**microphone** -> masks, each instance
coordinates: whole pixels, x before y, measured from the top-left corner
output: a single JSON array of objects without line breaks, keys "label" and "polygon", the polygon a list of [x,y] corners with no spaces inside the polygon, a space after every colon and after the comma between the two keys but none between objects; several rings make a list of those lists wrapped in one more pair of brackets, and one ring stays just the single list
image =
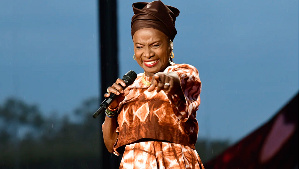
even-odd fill
[{"label": "microphone", "polygon": [[[104,100],[100,105],[99,109],[93,114],[93,118],[95,118],[107,108],[111,103],[117,95],[116,95],[113,93],[111,93],[109,97],[104,99]],[[125,88],[130,85],[134,82],[137,76],[137,74],[133,71],[132,70],[128,71],[123,77],[122,79],[125,83],[127,85],[123,88]]]}]

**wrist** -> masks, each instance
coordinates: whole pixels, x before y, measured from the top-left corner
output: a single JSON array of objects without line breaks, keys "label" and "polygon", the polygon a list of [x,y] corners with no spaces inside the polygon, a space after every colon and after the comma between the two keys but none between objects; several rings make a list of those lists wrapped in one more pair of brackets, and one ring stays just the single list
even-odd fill
[{"label": "wrist", "polygon": [[108,110],[112,112],[116,112],[118,110],[118,106],[114,108],[108,107],[107,108]]},{"label": "wrist", "polygon": [[112,118],[117,115],[117,111],[111,111],[108,109],[106,109],[105,112],[106,116],[110,118]]}]

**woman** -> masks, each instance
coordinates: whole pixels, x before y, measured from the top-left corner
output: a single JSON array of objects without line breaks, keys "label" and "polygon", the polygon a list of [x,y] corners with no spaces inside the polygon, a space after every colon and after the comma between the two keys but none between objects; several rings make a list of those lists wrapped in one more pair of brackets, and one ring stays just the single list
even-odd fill
[{"label": "woman", "polygon": [[177,32],[175,26],[175,21],[180,12],[177,8],[165,5],[160,1],[154,1],[150,3],[142,2],[134,3],[133,6],[134,15],[131,23],[131,32],[134,45],[134,58],[140,66],[144,69],[144,73],[139,73],[133,84],[124,89],[126,85],[123,80],[119,79],[111,86],[107,88],[106,98],[112,93],[119,95],[107,109],[105,121],[102,126],[103,132],[104,142],[109,152],[114,152],[117,156],[121,151],[125,151],[119,168],[147,168],[151,169],[156,168],[204,168],[202,163],[195,149],[195,144],[197,140],[198,127],[198,123],[196,119],[196,111],[200,103],[200,96],[201,82],[196,68],[190,65],[184,64],[176,64],[172,62],[173,55],[173,40]]}]

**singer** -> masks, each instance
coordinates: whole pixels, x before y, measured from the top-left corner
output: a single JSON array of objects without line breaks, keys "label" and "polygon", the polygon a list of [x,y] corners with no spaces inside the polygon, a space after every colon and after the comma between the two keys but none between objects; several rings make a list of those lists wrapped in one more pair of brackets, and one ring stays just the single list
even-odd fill
[{"label": "singer", "polygon": [[115,83],[107,89],[107,93],[103,96],[108,97],[112,94],[118,95],[108,107],[105,112],[106,116],[105,121],[102,126],[104,141],[108,151],[117,155],[123,153],[120,168],[129,169],[141,168],[152,169],[164,168],[183,169],[187,168],[194,169],[205,169],[198,154],[195,149],[198,133],[198,123],[196,119],[196,112],[200,103],[201,82],[196,68],[187,64],[175,64],[173,61],[174,56],[173,49],[173,40],[177,32],[175,26],[175,22],[176,18],[179,14],[179,10],[171,6],[165,5],[160,1],[154,1],[149,3],[143,2],[133,3],[133,8],[134,14],[131,21],[131,33],[133,41],[134,51],[133,59],[144,69],[144,73],[139,73],[133,83],[127,87],[125,83],[122,79],[117,79]]}]

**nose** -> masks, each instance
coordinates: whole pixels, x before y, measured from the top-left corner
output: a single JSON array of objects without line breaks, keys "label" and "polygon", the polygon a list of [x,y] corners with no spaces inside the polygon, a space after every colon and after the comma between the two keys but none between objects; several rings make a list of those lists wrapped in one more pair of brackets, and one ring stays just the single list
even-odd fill
[{"label": "nose", "polygon": [[144,53],[144,57],[148,58],[148,59],[154,56],[154,52],[150,49],[152,48],[149,48],[149,47],[145,49]]}]

